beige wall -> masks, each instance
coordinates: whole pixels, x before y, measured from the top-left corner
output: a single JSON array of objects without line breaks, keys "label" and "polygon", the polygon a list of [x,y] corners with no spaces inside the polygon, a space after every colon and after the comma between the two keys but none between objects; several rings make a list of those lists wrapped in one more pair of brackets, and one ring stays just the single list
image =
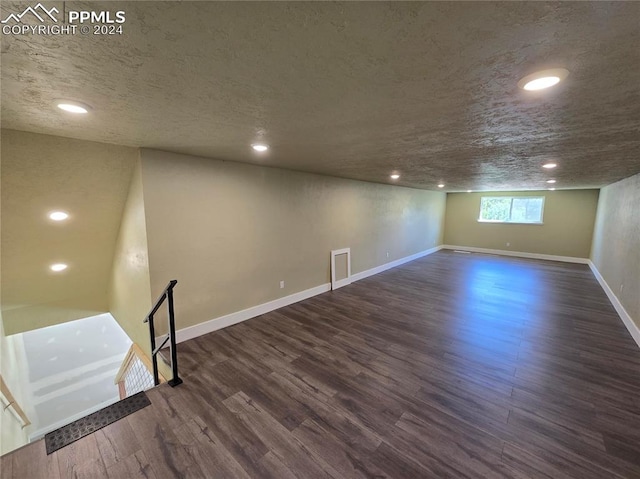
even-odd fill
[{"label": "beige wall", "polygon": [[[7,386],[22,408],[25,408],[23,384],[27,379],[22,370],[23,365],[18,362],[19,357],[15,342],[11,338],[7,338],[4,331],[2,313],[0,309],[0,375]],[[22,423],[10,409],[2,407],[0,414],[0,456],[5,454],[23,445],[28,442],[27,428],[22,429]],[[0,222],[0,239],[2,235],[2,222]],[[2,258],[0,254],[0,272],[2,268]],[[1,296],[2,285],[0,281],[0,298]],[[0,162],[0,173],[2,166],[2,162]],[[3,185],[0,181],[0,191]],[[0,470],[4,470],[0,464]],[[0,193],[0,203],[2,197]]]},{"label": "beige wall", "polygon": [[[12,334],[90,316],[107,311],[107,289],[118,229],[137,152],[132,148],[3,129],[1,135],[2,184],[1,231],[2,287],[1,304],[6,334]],[[66,210],[72,216],[65,222],[55,223],[46,216],[49,212],[58,209]],[[69,267],[62,273],[52,273],[48,266],[58,262],[68,263]]]},{"label": "beige wall", "polygon": [[591,258],[600,273],[636,324],[640,327],[640,174],[631,177],[601,189],[598,205]]},{"label": "beige wall", "polygon": [[142,322],[151,307],[151,295],[145,211],[140,161],[138,160],[134,169],[118,235],[113,262],[109,291],[109,308],[111,313],[133,342],[137,343],[149,356],[150,352],[150,344],[148,326]]},{"label": "beige wall", "polygon": [[[443,193],[389,186],[148,150],[141,150],[152,294],[158,294],[170,279],[177,279],[176,304],[178,328],[182,328],[330,282],[330,250],[351,247],[352,274],[434,247],[441,243],[445,198]],[[278,288],[280,280],[285,280],[285,289]]]},{"label": "beige wall", "polygon": [[[552,191],[463,193],[451,193],[447,195],[444,243],[449,245],[464,246],[531,253],[588,258],[590,250],[598,196],[598,190],[574,190]],[[478,222],[481,196],[545,196],[543,225],[501,224]]]},{"label": "beige wall", "polygon": [[334,257],[335,274],[334,277],[336,281],[342,280],[348,278],[349,255],[346,253],[342,254],[339,254]]}]

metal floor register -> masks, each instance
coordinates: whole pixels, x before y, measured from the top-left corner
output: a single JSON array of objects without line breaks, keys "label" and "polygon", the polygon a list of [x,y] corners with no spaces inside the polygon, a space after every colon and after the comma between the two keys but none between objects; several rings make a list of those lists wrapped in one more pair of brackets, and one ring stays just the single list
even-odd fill
[{"label": "metal floor register", "polygon": [[94,432],[151,404],[151,403],[145,392],[140,392],[118,402],[60,428],[45,435],[46,450],[48,455]]}]

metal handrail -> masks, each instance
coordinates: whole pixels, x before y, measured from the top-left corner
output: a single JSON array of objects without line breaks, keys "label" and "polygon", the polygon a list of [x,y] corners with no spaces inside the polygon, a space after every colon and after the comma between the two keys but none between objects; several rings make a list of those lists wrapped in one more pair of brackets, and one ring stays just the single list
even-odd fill
[{"label": "metal handrail", "polygon": [[[178,375],[177,356],[175,334],[175,324],[173,294],[173,289],[177,283],[177,280],[171,280],[159,297],[155,304],[145,318],[143,322],[149,324],[151,348],[151,355],[153,370],[154,383],[156,386],[160,384],[157,359],[157,355],[162,348],[169,340],[170,343],[171,363],[173,378],[167,382],[171,387],[175,387],[183,382]],[[165,300],[167,300],[168,311],[169,333],[161,340],[160,345],[156,347],[156,343],[154,321],[154,316]]]}]

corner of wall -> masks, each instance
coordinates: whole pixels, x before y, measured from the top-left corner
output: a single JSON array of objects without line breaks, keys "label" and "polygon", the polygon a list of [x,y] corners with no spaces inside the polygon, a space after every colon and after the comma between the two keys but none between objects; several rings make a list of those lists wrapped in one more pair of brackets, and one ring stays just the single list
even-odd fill
[{"label": "corner of wall", "polygon": [[640,202],[640,173],[601,188],[599,195],[590,254],[590,264],[595,275],[635,340],[640,346],[640,296],[636,295],[640,287],[640,226],[640,218],[637,207]]},{"label": "corner of wall", "polygon": [[590,259],[588,264],[594,275],[618,314],[625,326],[636,343],[640,348],[640,328],[636,322],[627,311],[619,299],[615,294],[599,271],[594,263]]},{"label": "corner of wall", "polygon": [[142,322],[151,307],[151,297],[147,239],[140,153],[133,171],[127,199],[124,207],[113,260],[108,294],[110,311],[116,320],[134,343],[138,344],[150,356],[150,344],[147,326]]},{"label": "corner of wall", "polygon": [[442,204],[441,208],[440,215],[439,235],[437,243],[438,244],[434,246],[441,246],[445,244],[444,237],[445,237],[446,217],[447,200],[449,193],[442,192]]}]

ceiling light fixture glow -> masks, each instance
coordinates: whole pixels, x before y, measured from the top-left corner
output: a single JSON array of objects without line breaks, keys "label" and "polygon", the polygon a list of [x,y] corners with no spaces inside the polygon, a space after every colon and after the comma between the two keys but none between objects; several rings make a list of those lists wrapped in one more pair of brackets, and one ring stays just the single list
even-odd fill
[{"label": "ceiling light fixture glow", "polygon": [[252,145],[251,145],[254,150],[258,152],[264,152],[268,150],[269,149],[268,145],[262,144],[254,144]]},{"label": "ceiling light fixture glow", "polygon": [[545,89],[555,85],[560,82],[560,78],[556,76],[551,76],[549,77],[544,77],[533,80],[525,84],[523,88],[530,91]]},{"label": "ceiling light fixture glow", "polygon": [[67,112],[77,114],[85,114],[92,110],[90,106],[84,103],[76,101],[63,99],[59,99],[54,101],[58,108]]},{"label": "ceiling light fixture glow", "polygon": [[58,263],[56,264],[52,264],[50,267],[51,270],[55,272],[60,272],[65,270],[66,268],[67,270],[68,265],[63,263]]},{"label": "ceiling light fixture glow", "polygon": [[56,221],[62,221],[66,220],[69,216],[69,214],[63,211],[53,211],[48,215],[51,220]]},{"label": "ceiling light fixture glow", "polygon": [[473,191],[471,190],[467,190],[467,193],[471,193]]},{"label": "ceiling light fixture glow", "polygon": [[542,166],[542,167],[548,169],[552,169],[557,167],[557,164],[555,163],[547,163],[543,165]]},{"label": "ceiling light fixture glow", "polygon": [[393,174],[389,176],[391,177],[389,178],[396,180],[400,178],[400,175],[398,174]]},{"label": "ceiling light fixture glow", "polygon": [[550,184],[552,184],[556,183],[556,180],[555,179],[552,179],[545,181]]},{"label": "ceiling light fixture glow", "polygon": [[548,189],[551,191],[555,191],[556,189],[557,188],[552,188],[554,187]]},{"label": "ceiling light fixture glow", "polygon": [[441,183],[437,185],[439,189],[440,188],[444,188],[445,186],[445,184]]},{"label": "ceiling light fixture glow", "polygon": [[569,71],[563,68],[554,68],[556,69],[543,70],[526,76],[518,82],[518,87],[528,91],[533,91],[545,89],[555,85],[569,76]]}]

